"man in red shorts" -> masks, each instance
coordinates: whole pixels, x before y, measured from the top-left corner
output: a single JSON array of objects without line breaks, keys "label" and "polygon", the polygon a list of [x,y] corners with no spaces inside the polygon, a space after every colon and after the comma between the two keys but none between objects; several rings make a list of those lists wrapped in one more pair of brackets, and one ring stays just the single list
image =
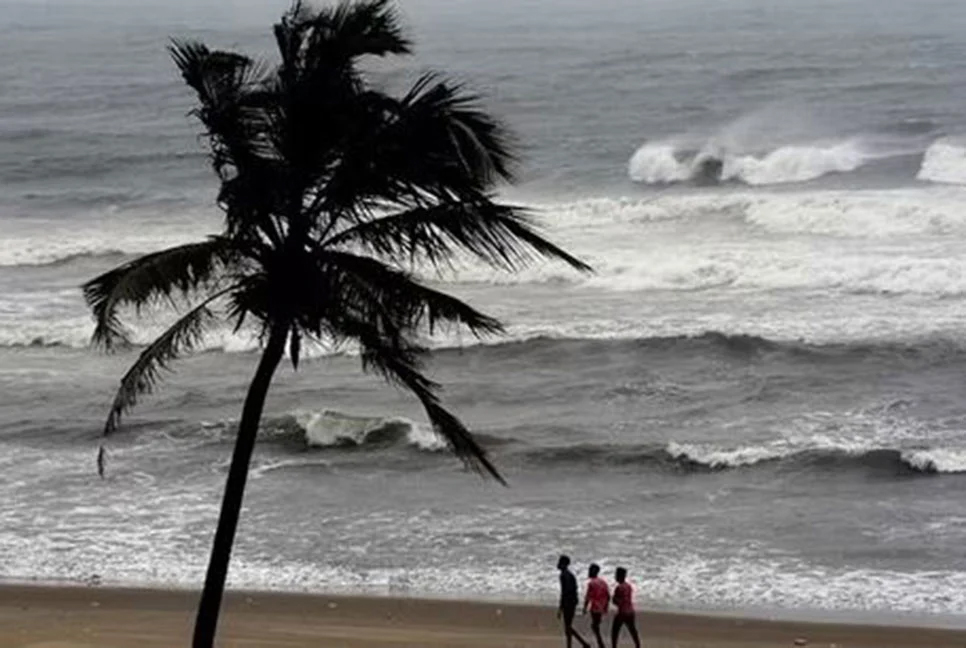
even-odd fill
[{"label": "man in red shorts", "polygon": [[606,648],[600,632],[602,619],[608,608],[610,597],[609,588],[605,580],[599,577],[600,567],[596,564],[591,564],[588,571],[588,578],[584,600],[583,609],[585,615],[590,610],[591,618],[591,627],[597,641],[598,648]]},{"label": "man in red shorts", "polygon": [[627,571],[622,566],[616,569],[615,577],[616,583],[612,601],[617,610],[613,621],[612,632],[612,648],[617,648],[621,628],[626,626],[631,636],[636,648],[641,646],[635,622],[635,610],[633,604],[633,590],[630,584],[626,582]]}]

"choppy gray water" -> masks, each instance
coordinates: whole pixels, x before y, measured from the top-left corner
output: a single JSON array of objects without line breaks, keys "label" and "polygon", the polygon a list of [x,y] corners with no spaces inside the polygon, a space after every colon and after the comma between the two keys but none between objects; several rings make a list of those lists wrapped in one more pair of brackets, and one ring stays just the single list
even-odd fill
[{"label": "choppy gray water", "polygon": [[[547,264],[512,277],[466,266],[442,283],[508,322],[509,336],[479,345],[455,336],[437,339],[436,376],[447,384],[447,400],[481,435],[512,484],[506,490],[466,474],[427,429],[413,401],[359,374],[353,357],[318,355],[295,374],[283,368],[269,402],[231,578],[235,585],[273,588],[543,598],[554,593],[553,559],[559,550],[606,565],[627,564],[647,601],[686,606],[831,609],[960,614],[966,604],[966,517],[960,504],[966,466],[966,260],[966,6],[954,1],[730,1],[530,0],[522,3],[408,0],[404,8],[420,53],[404,70],[381,64],[376,72],[390,84],[428,66],[448,71],[486,93],[489,106],[517,128],[526,153],[525,182],[507,195],[542,209],[549,233],[598,269],[587,278]],[[218,227],[213,185],[189,110],[190,102],[163,50],[172,34],[269,52],[269,25],[285,5],[253,2],[0,3],[0,570],[4,577],[196,585],[202,576],[243,388],[255,362],[247,336],[215,335],[207,353],[185,362],[163,390],[140,410],[113,448],[106,482],[94,470],[95,437],[126,357],[100,357],[85,349],[91,328],[77,284],[138,252],[202,236]],[[721,185],[701,188],[691,178],[708,155],[723,160]],[[145,338],[163,322],[148,321],[140,332]]]}]

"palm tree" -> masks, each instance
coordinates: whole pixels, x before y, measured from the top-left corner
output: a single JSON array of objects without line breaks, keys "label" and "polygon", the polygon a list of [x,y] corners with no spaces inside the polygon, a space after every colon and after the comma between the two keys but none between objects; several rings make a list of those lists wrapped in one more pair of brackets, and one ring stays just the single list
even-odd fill
[{"label": "palm tree", "polygon": [[[218,204],[225,214],[223,231],[205,240],[148,254],[95,278],[84,285],[85,298],[95,317],[94,343],[109,351],[130,344],[124,318],[152,305],[186,305],[170,328],[145,347],[121,381],[103,431],[110,436],[141,395],[153,391],[171,361],[201,346],[206,332],[223,318],[239,329],[247,322],[256,324],[263,350],[244,403],[192,643],[196,648],[212,646],[250,461],[267,391],[286,349],[296,370],[303,340],[332,345],[356,344],[363,367],[410,391],[420,401],[435,430],[470,468],[504,481],[466,426],[440,403],[438,385],[424,375],[425,335],[444,325],[466,328],[478,337],[502,332],[501,322],[420,281],[414,268],[442,269],[458,259],[473,258],[511,272],[538,258],[556,259],[585,272],[590,268],[540,235],[529,212],[496,202],[492,192],[497,183],[512,181],[515,158],[506,129],[481,109],[477,98],[434,74],[422,76],[401,98],[377,89],[359,67],[366,58],[410,53],[390,0],[345,0],[337,6],[314,10],[297,2],[273,29],[281,60],[273,66],[234,52],[212,50],[200,43],[174,41],[169,50],[183,78],[198,95],[194,114],[203,126],[220,186]],[[103,476],[103,446],[97,464]]]}]

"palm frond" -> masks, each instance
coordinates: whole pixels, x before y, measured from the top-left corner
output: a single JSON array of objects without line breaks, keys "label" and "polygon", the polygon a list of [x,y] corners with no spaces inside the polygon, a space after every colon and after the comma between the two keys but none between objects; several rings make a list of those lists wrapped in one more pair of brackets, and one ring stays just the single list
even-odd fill
[{"label": "palm frond", "polygon": [[103,436],[108,436],[117,430],[122,415],[136,405],[140,396],[152,392],[162,377],[162,372],[169,367],[171,361],[195,349],[201,342],[207,327],[214,321],[214,316],[209,307],[212,302],[226,294],[229,290],[224,290],[212,296],[183,315],[143,350],[136,361],[123,376],[112,403],[103,431]]},{"label": "palm frond", "polygon": [[409,128],[419,127],[421,137],[431,136],[435,141],[434,147],[444,151],[448,141],[452,155],[461,163],[469,177],[480,180],[484,188],[498,181],[513,182],[517,160],[513,150],[513,139],[506,127],[483,109],[480,96],[467,91],[462,85],[448,82],[435,73],[427,73],[420,77],[400,102],[395,106],[394,119]]},{"label": "palm frond", "polygon": [[203,123],[210,144],[213,167],[223,180],[237,175],[250,163],[261,158],[270,159],[275,155],[271,130],[273,104],[268,66],[238,53],[208,49],[205,45],[196,42],[173,40],[168,50],[187,84],[195,90],[200,106],[191,112]]},{"label": "palm frond", "polygon": [[476,96],[463,91],[461,87],[443,82],[433,74],[421,78],[404,98],[398,99],[373,91],[360,95],[354,108],[356,118],[353,129],[348,130],[341,146],[341,156],[322,190],[325,198],[318,206],[321,212],[339,214],[360,204],[383,203],[425,205],[428,196],[430,203],[483,194],[499,181],[513,182],[515,161],[511,135],[501,123],[483,111]]},{"label": "palm frond", "polygon": [[231,262],[233,251],[230,241],[222,237],[212,237],[204,241],[178,246],[139,257],[85,283],[82,288],[87,305],[91,308],[95,318],[94,343],[108,350],[127,343],[127,336],[119,315],[119,309],[128,305],[138,309],[159,300],[166,300],[174,304],[176,296],[189,296],[194,292],[212,287],[221,276],[223,269]]},{"label": "palm frond", "polygon": [[431,206],[416,208],[353,225],[330,237],[325,246],[333,247],[361,248],[397,261],[427,261],[437,268],[462,250],[496,268],[513,271],[531,264],[537,257],[561,261],[582,272],[592,272],[591,267],[542,236],[530,212],[523,208],[494,203],[488,198],[482,197],[476,200],[446,202]]},{"label": "palm frond", "polygon": [[276,40],[285,65],[301,64],[306,67],[321,65],[338,66],[351,63],[358,57],[409,53],[411,45],[403,33],[398,15],[391,0],[344,0],[335,5],[314,10],[297,1],[275,28]]},{"label": "palm frond", "polygon": [[201,106],[198,111],[205,114],[215,114],[256,106],[258,98],[263,97],[258,91],[266,89],[270,67],[266,64],[236,52],[209,49],[206,45],[195,41],[172,39],[168,51],[188,86],[195,90]]},{"label": "palm frond", "polygon": [[172,39],[168,49],[173,61],[181,73],[184,80],[197,94],[202,110],[215,111],[232,107],[240,108],[246,105],[240,100],[259,96],[252,91],[263,89],[269,74],[269,65],[233,51],[211,50],[204,44],[196,41]]},{"label": "palm frond", "polygon": [[[276,98],[279,109],[273,125],[276,150],[294,172],[292,182],[295,186],[289,195],[299,194],[308,186],[317,186],[327,180],[330,171],[346,147],[347,138],[353,138],[361,130],[370,130],[366,111],[359,101],[365,90],[364,77],[358,65],[360,57],[407,53],[409,45],[402,33],[398,17],[392,3],[387,0],[364,0],[353,2],[345,1],[330,7],[311,9],[297,2],[274,29],[282,62],[277,71]],[[288,218],[294,220],[292,209],[287,209]]]},{"label": "palm frond", "polygon": [[507,483],[489,458],[488,454],[465,425],[442,405],[438,395],[439,385],[424,375],[422,371],[422,359],[426,350],[403,339],[389,341],[384,333],[365,321],[344,316],[335,324],[339,333],[360,343],[363,369],[368,372],[377,372],[390,382],[405,388],[414,394],[421,403],[436,433],[445,440],[453,452],[470,468],[482,474],[488,474],[502,484]]},{"label": "palm frond", "polygon": [[361,314],[370,322],[390,321],[381,328],[392,335],[393,330],[412,331],[424,328],[432,335],[444,323],[464,326],[477,337],[501,333],[504,329],[499,321],[478,311],[457,298],[419,283],[408,273],[391,267],[376,259],[334,250],[323,250],[317,254],[321,275],[327,279],[327,298],[334,300],[333,307]]}]

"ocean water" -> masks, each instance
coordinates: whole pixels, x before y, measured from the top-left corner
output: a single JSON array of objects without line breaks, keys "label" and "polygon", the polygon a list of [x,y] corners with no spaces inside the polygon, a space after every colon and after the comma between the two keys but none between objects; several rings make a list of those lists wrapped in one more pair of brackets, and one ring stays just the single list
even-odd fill
[{"label": "ocean water", "polygon": [[[548,263],[511,276],[467,264],[432,280],[506,321],[507,337],[481,341],[454,334],[437,337],[432,374],[446,385],[445,400],[478,432],[511,485],[506,489],[466,472],[433,435],[412,398],[359,373],[357,358],[316,348],[298,372],[282,367],[268,402],[229,581],[236,587],[550,600],[555,592],[555,554],[629,568],[644,604],[682,607],[959,615],[966,608],[965,513],[966,462],[966,6],[956,0],[674,0],[405,1],[403,12],[419,50],[413,61],[374,65],[372,75],[392,88],[427,67],[444,70],[484,93],[488,107],[515,127],[525,156],[521,185],[505,189],[506,198],[539,209],[547,234],[596,267],[588,277]],[[192,101],[163,50],[171,35],[271,54],[270,25],[285,3],[236,2],[0,2],[0,304],[0,577],[198,586],[203,575],[244,388],[257,360],[251,336],[215,332],[206,352],[182,362],[161,391],[145,401],[110,447],[107,480],[95,474],[96,438],[119,377],[133,355],[101,356],[86,348],[92,327],[78,284],[138,253],[204,236],[219,227],[214,185],[190,110]],[[696,172],[710,156],[722,161],[721,183],[707,187]],[[166,321],[154,313],[136,332],[144,341]]]}]

